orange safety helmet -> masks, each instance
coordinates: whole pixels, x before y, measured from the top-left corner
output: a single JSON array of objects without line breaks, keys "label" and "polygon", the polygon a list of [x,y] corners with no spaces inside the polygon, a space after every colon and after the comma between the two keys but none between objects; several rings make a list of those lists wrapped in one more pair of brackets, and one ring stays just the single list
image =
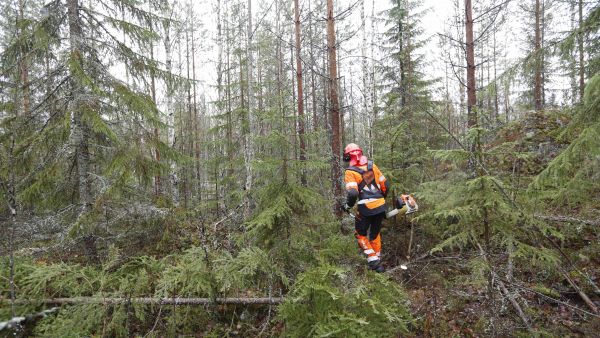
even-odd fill
[{"label": "orange safety helmet", "polygon": [[362,155],[362,150],[357,144],[353,143],[349,143],[345,148],[344,150],[344,154],[343,158],[345,162],[350,162],[350,165],[354,166],[355,165],[362,165],[366,164],[367,160],[367,158],[366,157]]}]

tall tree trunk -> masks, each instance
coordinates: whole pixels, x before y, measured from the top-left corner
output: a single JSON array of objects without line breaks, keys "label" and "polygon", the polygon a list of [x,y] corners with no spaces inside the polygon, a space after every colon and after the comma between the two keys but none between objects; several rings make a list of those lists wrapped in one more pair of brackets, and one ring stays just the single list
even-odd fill
[{"label": "tall tree trunk", "polygon": [[[300,150],[299,160],[303,165],[306,160],[305,128],[304,115],[304,106],[303,83],[302,65],[301,56],[301,33],[299,0],[294,0],[295,20],[295,41],[296,63],[297,96],[298,124],[298,130]],[[301,171],[301,182],[302,186],[306,186],[307,182],[304,168],[302,166]]]},{"label": "tall tree trunk", "polygon": [[195,16],[193,16],[191,31],[192,71],[193,106],[194,118],[193,125],[194,133],[193,131],[194,151],[195,162],[194,169],[194,190],[197,200],[201,200],[201,186],[200,182],[201,176],[200,155],[200,136],[199,129],[200,117],[198,112],[197,97],[197,86],[196,75],[195,58],[196,52],[194,34],[195,26],[194,28]]},{"label": "tall tree trunk", "polygon": [[[30,96],[29,77],[28,56],[27,58],[28,52],[25,47],[21,43],[20,58],[19,63],[20,73],[20,77],[22,93],[22,108],[23,114],[28,114],[30,109]],[[19,17],[20,21],[24,21],[24,0],[19,0]],[[23,28],[21,28],[21,34],[23,34]]]},{"label": "tall tree trunk", "polygon": [[[579,52],[574,48],[569,52],[569,57],[568,64],[570,81],[571,91],[571,104],[574,105],[578,102],[579,96],[578,71],[577,63],[578,65],[577,53]],[[569,31],[575,31],[577,26],[576,21],[576,11],[575,7],[578,5],[574,2],[570,2],[570,24]]]},{"label": "tall tree trunk", "polygon": [[499,97],[498,93],[497,70],[497,56],[496,49],[497,45],[496,40],[496,32],[494,29],[493,36],[493,58],[494,80],[494,86],[493,84],[494,92],[494,123],[496,126],[500,124],[499,117]]},{"label": "tall tree trunk", "polygon": [[536,110],[542,110],[542,89],[541,58],[541,38],[540,15],[541,15],[540,0],[536,0],[535,9],[535,34],[534,49],[535,61],[534,68],[535,66],[534,81],[534,102]]},{"label": "tall tree trunk", "polygon": [[[342,195],[342,190],[339,176],[341,175],[340,154],[341,149],[340,128],[340,113],[338,95],[338,84],[337,73],[336,40],[334,24],[333,7],[333,0],[327,0],[327,43],[329,71],[329,93],[331,124],[331,178],[333,185],[333,195],[336,202]],[[336,213],[341,216],[341,209],[336,207]]]},{"label": "tall tree trunk", "polygon": [[370,52],[370,60],[371,58],[370,66],[371,70],[370,75],[370,87],[371,110],[370,114],[372,119],[372,124],[369,128],[370,137],[372,141],[372,148],[370,154],[371,158],[375,156],[374,140],[373,141],[372,130],[374,129],[374,125],[377,120],[377,91],[375,77],[376,76],[375,69],[375,51],[374,53],[375,45],[375,0],[372,0],[371,9],[371,29]]},{"label": "tall tree trunk", "polygon": [[372,114],[369,114],[369,95],[370,91],[368,83],[367,54],[366,49],[367,45],[366,22],[365,15],[366,5],[366,1],[362,0],[360,11],[362,40],[361,53],[362,81],[362,94],[363,108],[364,114],[367,118],[368,138],[368,145],[369,155],[373,155],[373,139],[372,130],[374,122]]},{"label": "tall tree trunk", "polygon": [[505,122],[509,124],[510,118],[510,82],[509,80],[505,80],[504,85],[504,94]]},{"label": "tall tree trunk", "polygon": [[[580,103],[584,103],[584,88],[585,84],[584,79],[584,37],[583,32],[580,31],[578,34],[578,38],[579,60],[579,93]],[[579,29],[581,29],[583,24],[583,0],[578,0],[578,13]]]},{"label": "tall tree trunk", "polygon": [[[221,14],[221,0],[217,0],[217,43],[218,47],[217,68],[217,110],[217,114],[222,114],[223,104],[223,59],[222,21]],[[218,172],[219,167],[218,163],[215,163],[215,171],[214,175],[215,183],[215,192],[214,201],[220,201],[219,186],[219,179]],[[217,215],[219,211],[218,204],[219,203],[215,203],[215,207]],[[218,147],[221,148],[220,144]]]},{"label": "tall tree trunk", "polygon": [[[225,86],[226,90],[226,133],[227,155],[227,167],[226,174],[229,182],[233,181],[233,177],[234,172],[233,167],[234,156],[233,141],[233,127],[232,108],[231,77],[231,35],[229,21],[230,23],[229,12],[229,7],[226,5],[225,22],[225,29],[226,51],[225,53],[226,57],[226,82]],[[227,191],[231,189],[231,183],[228,183],[228,186],[224,187]]]},{"label": "tall tree trunk", "polygon": [[546,23],[546,1],[542,0],[540,12],[540,78],[541,76],[540,82],[541,100],[542,108],[546,106],[546,96],[545,85],[547,80],[546,77],[545,55],[544,50],[545,46],[544,41],[545,43]]},{"label": "tall tree trunk", "polygon": [[[186,65],[186,92],[187,96],[186,103],[187,112],[186,123],[182,124],[184,139],[181,140],[185,146],[185,152],[187,156],[193,157],[193,148],[194,140],[192,136],[193,124],[192,94],[190,81],[191,77],[190,72],[191,67],[190,60],[190,48],[189,27],[185,26],[185,43],[186,53],[185,57]],[[192,166],[186,165],[184,169],[184,207],[188,206],[191,198],[192,188],[192,181],[193,163]]]},{"label": "tall tree trunk", "polygon": [[466,18],[465,22],[466,34],[466,50],[467,72],[467,127],[470,128],[477,126],[477,113],[475,108],[476,104],[476,85],[475,76],[476,68],[474,58],[474,47],[473,28],[472,5],[471,0],[465,0],[465,6]]},{"label": "tall tree trunk", "polygon": [[[277,107],[279,111],[281,120],[279,129],[284,130],[286,125],[286,117],[283,92],[283,64],[282,39],[277,39],[276,45],[277,73],[276,83],[277,87]],[[282,167],[282,184],[288,184],[288,147],[279,147],[281,151],[281,155],[283,160]],[[276,11],[277,15],[276,28],[277,36],[283,36],[280,20],[281,16],[281,5],[278,1],[276,4]]]},{"label": "tall tree trunk", "polygon": [[[175,125],[174,112],[172,103],[173,87],[173,80],[170,75],[169,76],[166,81],[166,96],[165,94],[167,121],[167,142],[169,147],[175,147]],[[170,32],[171,21],[166,20],[164,26],[164,31],[165,65],[167,74],[173,73],[172,58],[171,31]],[[178,192],[176,170],[175,163],[171,161],[169,165],[169,169],[170,193],[176,206],[179,201],[179,196]]]},{"label": "tall tree trunk", "polygon": [[[292,144],[292,148],[294,155],[294,159],[296,164],[296,168],[298,168],[299,153],[298,138],[299,140],[298,129],[298,115],[297,110],[293,107],[293,119],[291,119],[291,125],[289,129],[293,131]],[[294,31],[293,26],[290,32],[290,40],[288,44],[289,48],[290,56],[290,71],[293,73],[295,70],[293,65],[295,60],[294,57],[295,42],[294,41]],[[292,105],[297,102],[296,90],[297,90],[295,78],[294,78],[296,74],[290,74],[291,83]]]},{"label": "tall tree trunk", "polygon": [[[314,54],[314,43],[311,42],[314,41],[312,18],[312,14],[309,17],[309,35],[311,40],[309,52],[310,53],[311,75],[311,93],[312,105],[311,107],[313,115],[313,131],[317,131],[319,123],[318,119],[317,108],[316,85],[315,76],[316,60]],[[309,1],[309,12],[312,13],[311,9],[310,5],[311,1]],[[316,145],[318,146],[318,141]]]},{"label": "tall tree trunk", "polygon": [[[150,75],[151,77],[151,94],[152,100],[155,105],[157,104],[156,97],[156,81],[155,76],[153,71]],[[161,180],[160,175],[156,175],[154,178],[155,183],[154,188],[154,192],[155,196],[160,196],[162,191],[161,184]],[[157,163],[160,163],[160,153],[158,148],[156,147],[154,150],[155,159]],[[154,46],[151,42],[149,47],[150,51],[150,59],[154,62]],[[155,126],[154,131],[154,136],[157,142],[160,140],[159,131]]]},{"label": "tall tree trunk", "polygon": [[[79,205],[80,204],[82,213],[88,211],[91,207],[91,195],[89,183],[89,171],[88,130],[82,118],[80,109],[81,99],[81,95],[83,94],[84,86],[77,74],[71,74],[70,82],[71,88],[71,95],[70,108],[72,121],[71,134],[71,143],[76,151],[76,159],[78,179]],[[80,20],[79,5],[78,0],[67,0],[67,12],[69,27],[70,54],[73,61],[82,65],[83,33]]]},{"label": "tall tree trunk", "polygon": [[[247,85],[248,107],[247,111],[249,128],[245,135],[245,150],[244,155],[246,176],[245,185],[245,189],[247,193],[246,197],[248,202],[253,181],[251,162],[254,157],[254,151],[253,138],[255,130],[254,112],[252,111],[253,107],[253,89],[252,78],[254,67],[252,45],[253,36],[252,23],[252,9],[251,11],[252,0],[247,0],[247,13],[248,17],[247,22],[247,41],[246,45],[247,63]],[[250,209],[250,203],[246,204],[245,212],[246,216],[249,215]]]}]

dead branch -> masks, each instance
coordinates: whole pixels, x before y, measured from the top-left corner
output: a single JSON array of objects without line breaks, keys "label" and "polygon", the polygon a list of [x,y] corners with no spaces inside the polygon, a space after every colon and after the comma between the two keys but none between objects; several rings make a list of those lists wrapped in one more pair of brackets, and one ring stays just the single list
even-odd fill
[{"label": "dead branch", "polygon": [[[104,298],[100,297],[73,297],[71,298],[57,298],[35,299],[16,299],[14,304],[21,305],[34,304],[38,303],[62,305],[75,304],[109,304],[107,305],[134,303],[137,304],[153,304],[176,305],[203,305],[216,304],[263,305],[274,305],[282,303],[285,299],[282,297],[243,298],[182,298],[178,297],[168,298],[144,297],[125,298],[119,297],[108,297]],[[0,298],[0,304],[10,302],[10,299]]]},{"label": "dead branch", "polygon": [[554,298],[533,289],[527,287],[519,283],[512,282],[508,280],[504,280],[505,282],[510,284],[527,292],[533,293],[539,297],[556,303],[561,304],[572,309],[594,317],[600,318],[600,316],[568,303]]},{"label": "dead branch", "polygon": [[6,329],[18,329],[23,326],[23,324],[43,318],[49,315],[58,311],[60,309],[57,307],[53,307],[53,308],[36,313],[23,316],[15,317],[9,320],[4,322],[0,322],[0,332]]},{"label": "dead branch", "polygon": [[562,273],[564,277],[569,283],[577,292],[581,298],[583,300],[593,313],[598,314],[598,309],[595,305],[590,299],[577,285],[568,275],[567,273],[563,271]]},{"label": "dead branch", "polygon": [[500,288],[501,294],[508,299],[519,316],[529,331],[531,332],[532,330],[529,320],[523,311],[521,307],[511,293],[510,293],[501,279],[495,272],[492,268],[491,264],[487,258],[486,252],[483,249],[481,245],[478,242],[477,245],[481,254],[488,266],[491,274],[496,281]]}]

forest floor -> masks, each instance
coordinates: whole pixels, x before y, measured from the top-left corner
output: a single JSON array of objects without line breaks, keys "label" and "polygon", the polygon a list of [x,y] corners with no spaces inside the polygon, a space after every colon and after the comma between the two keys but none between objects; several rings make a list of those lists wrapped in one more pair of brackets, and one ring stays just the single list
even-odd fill
[{"label": "forest floor", "polygon": [[[495,286],[490,293],[487,279],[477,273],[478,268],[474,262],[477,255],[472,252],[448,252],[434,257],[426,254],[432,245],[431,240],[417,225],[414,229],[413,248],[413,261],[409,261],[407,270],[397,268],[401,262],[406,262],[406,255],[410,234],[410,223],[397,222],[384,229],[384,243],[388,248],[384,262],[389,269],[393,269],[390,277],[403,286],[408,294],[412,314],[416,320],[416,337],[469,337],[496,336],[500,337],[531,336],[511,305]],[[597,337],[600,330],[600,319],[589,315],[589,310],[585,303],[566,281],[554,278],[547,278],[547,282],[551,281],[550,286],[544,286],[534,271],[513,271],[512,285],[507,285],[513,295],[524,307],[525,314],[533,324],[534,330],[550,337]],[[600,262],[592,262],[584,268],[588,274],[595,277],[596,284],[600,275]],[[588,293],[596,305],[600,305],[600,295],[591,290]],[[499,262],[507,260],[504,254],[490,259]],[[585,281],[579,280],[580,287],[586,285]]]}]

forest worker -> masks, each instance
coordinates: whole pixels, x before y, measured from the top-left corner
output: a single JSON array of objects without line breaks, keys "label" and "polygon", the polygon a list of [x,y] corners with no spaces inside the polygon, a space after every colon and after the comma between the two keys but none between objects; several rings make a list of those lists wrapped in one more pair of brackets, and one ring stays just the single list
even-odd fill
[{"label": "forest worker", "polygon": [[349,162],[349,166],[345,169],[345,179],[347,195],[343,208],[347,213],[357,203],[357,212],[355,218],[355,235],[359,246],[367,257],[368,267],[377,272],[384,272],[385,268],[382,266],[380,258],[381,252],[381,238],[380,231],[386,210],[385,205],[385,197],[388,191],[388,183],[385,177],[374,163],[362,154],[362,150],[357,144],[351,143],[344,148],[344,161]]}]

